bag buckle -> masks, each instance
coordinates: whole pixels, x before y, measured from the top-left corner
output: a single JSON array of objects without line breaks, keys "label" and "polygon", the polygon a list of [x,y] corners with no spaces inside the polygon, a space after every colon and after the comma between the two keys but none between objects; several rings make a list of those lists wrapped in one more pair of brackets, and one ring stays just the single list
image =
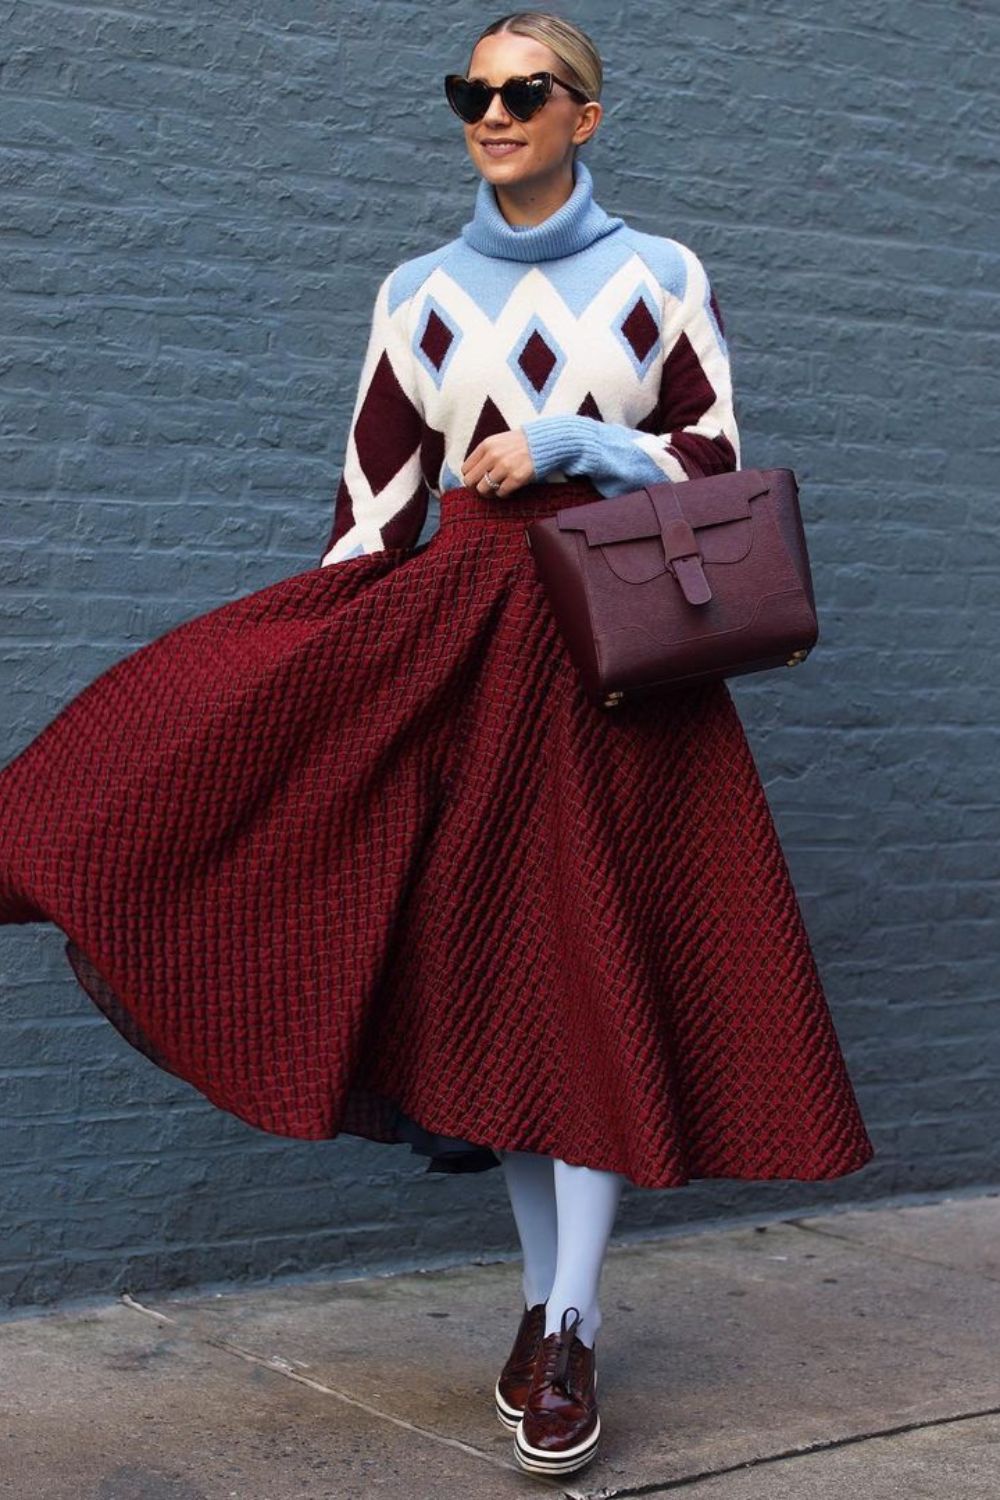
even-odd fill
[{"label": "bag buckle", "polygon": [[695,604],[707,603],[713,596],[704,570],[701,555],[693,528],[685,518],[679,517],[661,521],[661,534],[665,555],[688,603]]}]

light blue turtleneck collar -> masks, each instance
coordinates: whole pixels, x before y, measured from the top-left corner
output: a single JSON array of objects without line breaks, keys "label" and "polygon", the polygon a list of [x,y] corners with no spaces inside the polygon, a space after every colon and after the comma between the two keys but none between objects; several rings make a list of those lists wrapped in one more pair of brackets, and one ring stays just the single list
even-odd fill
[{"label": "light blue turtleneck collar", "polygon": [[499,209],[493,185],[484,178],[479,182],[473,218],[462,227],[461,234],[470,246],[483,254],[500,258],[531,262],[573,254],[624,225],[624,219],[606,213],[593,199],[593,180],[587,165],[578,157],[574,165],[574,188],[566,202],[551,215],[536,225],[515,227],[509,224]]}]

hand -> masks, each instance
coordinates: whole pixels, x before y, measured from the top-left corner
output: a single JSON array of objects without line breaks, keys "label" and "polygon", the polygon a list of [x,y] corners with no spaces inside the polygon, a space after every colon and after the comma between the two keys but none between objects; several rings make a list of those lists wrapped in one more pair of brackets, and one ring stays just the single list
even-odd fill
[{"label": "hand", "polygon": [[[504,496],[535,479],[533,463],[525,434],[520,428],[488,436],[471,451],[462,466],[463,483],[487,496]],[[494,483],[500,481],[500,488],[495,491],[485,478],[487,470]]]}]

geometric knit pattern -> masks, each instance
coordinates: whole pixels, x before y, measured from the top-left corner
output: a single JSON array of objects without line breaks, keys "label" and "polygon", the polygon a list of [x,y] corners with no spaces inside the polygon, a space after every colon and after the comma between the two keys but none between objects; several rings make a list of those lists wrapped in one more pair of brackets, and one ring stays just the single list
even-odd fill
[{"label": "geometric knit pattern", "polygon": [[578,159],[572,195],[539,226],[511,227],[500,213],[491,183],[480,180],[474,216],[458,237],[395,268],[378,287],[323,565],[385,548],[421,545],[438,529],[442,491],[462,486],[461,464],[484,437],[521,427],[529,444],[536,481],[586,477],[605,498],[651,483],[739,469],[740,444],[734,412],[730,361],[721,314],[703,264],[692,250],[675,239],[636,231],[595,204],[588,166]]},{"label": "geometric knit pattern", "polygon": [[601,710],[588,701],[558,633],[522,533],[527,520],[599,495],[587,481],[534,483],[497,500],[462,489],[444,492],[439,529],[426,547],[388,549],[292,576],[184,622],[105,669],[0,774],[0,923],[55,922],[80,985],[132,1046],[253,1127],[312,1140],[344,1133],[402,1143],[401,1115],[484,1155],[493,1148],[536,1151],[626,1175],[638,1187],[669,1188],[699,1177],[819,1180],[858,1170],[872,1155],[761,782],[726,684],[714,682]]}]

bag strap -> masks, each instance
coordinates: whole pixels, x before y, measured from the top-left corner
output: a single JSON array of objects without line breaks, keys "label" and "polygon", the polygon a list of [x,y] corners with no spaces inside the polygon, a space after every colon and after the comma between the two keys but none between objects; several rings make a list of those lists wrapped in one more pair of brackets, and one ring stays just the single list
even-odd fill
[{"label": "bag strap", "polygon": [[684,515],[676,494],[677,482],[667,481],[643,487],[650,501],[660,532],[666,558],[672,569],[687,602],[694,605],[707,603],[713,596],[704,568],[695,532]]}]

